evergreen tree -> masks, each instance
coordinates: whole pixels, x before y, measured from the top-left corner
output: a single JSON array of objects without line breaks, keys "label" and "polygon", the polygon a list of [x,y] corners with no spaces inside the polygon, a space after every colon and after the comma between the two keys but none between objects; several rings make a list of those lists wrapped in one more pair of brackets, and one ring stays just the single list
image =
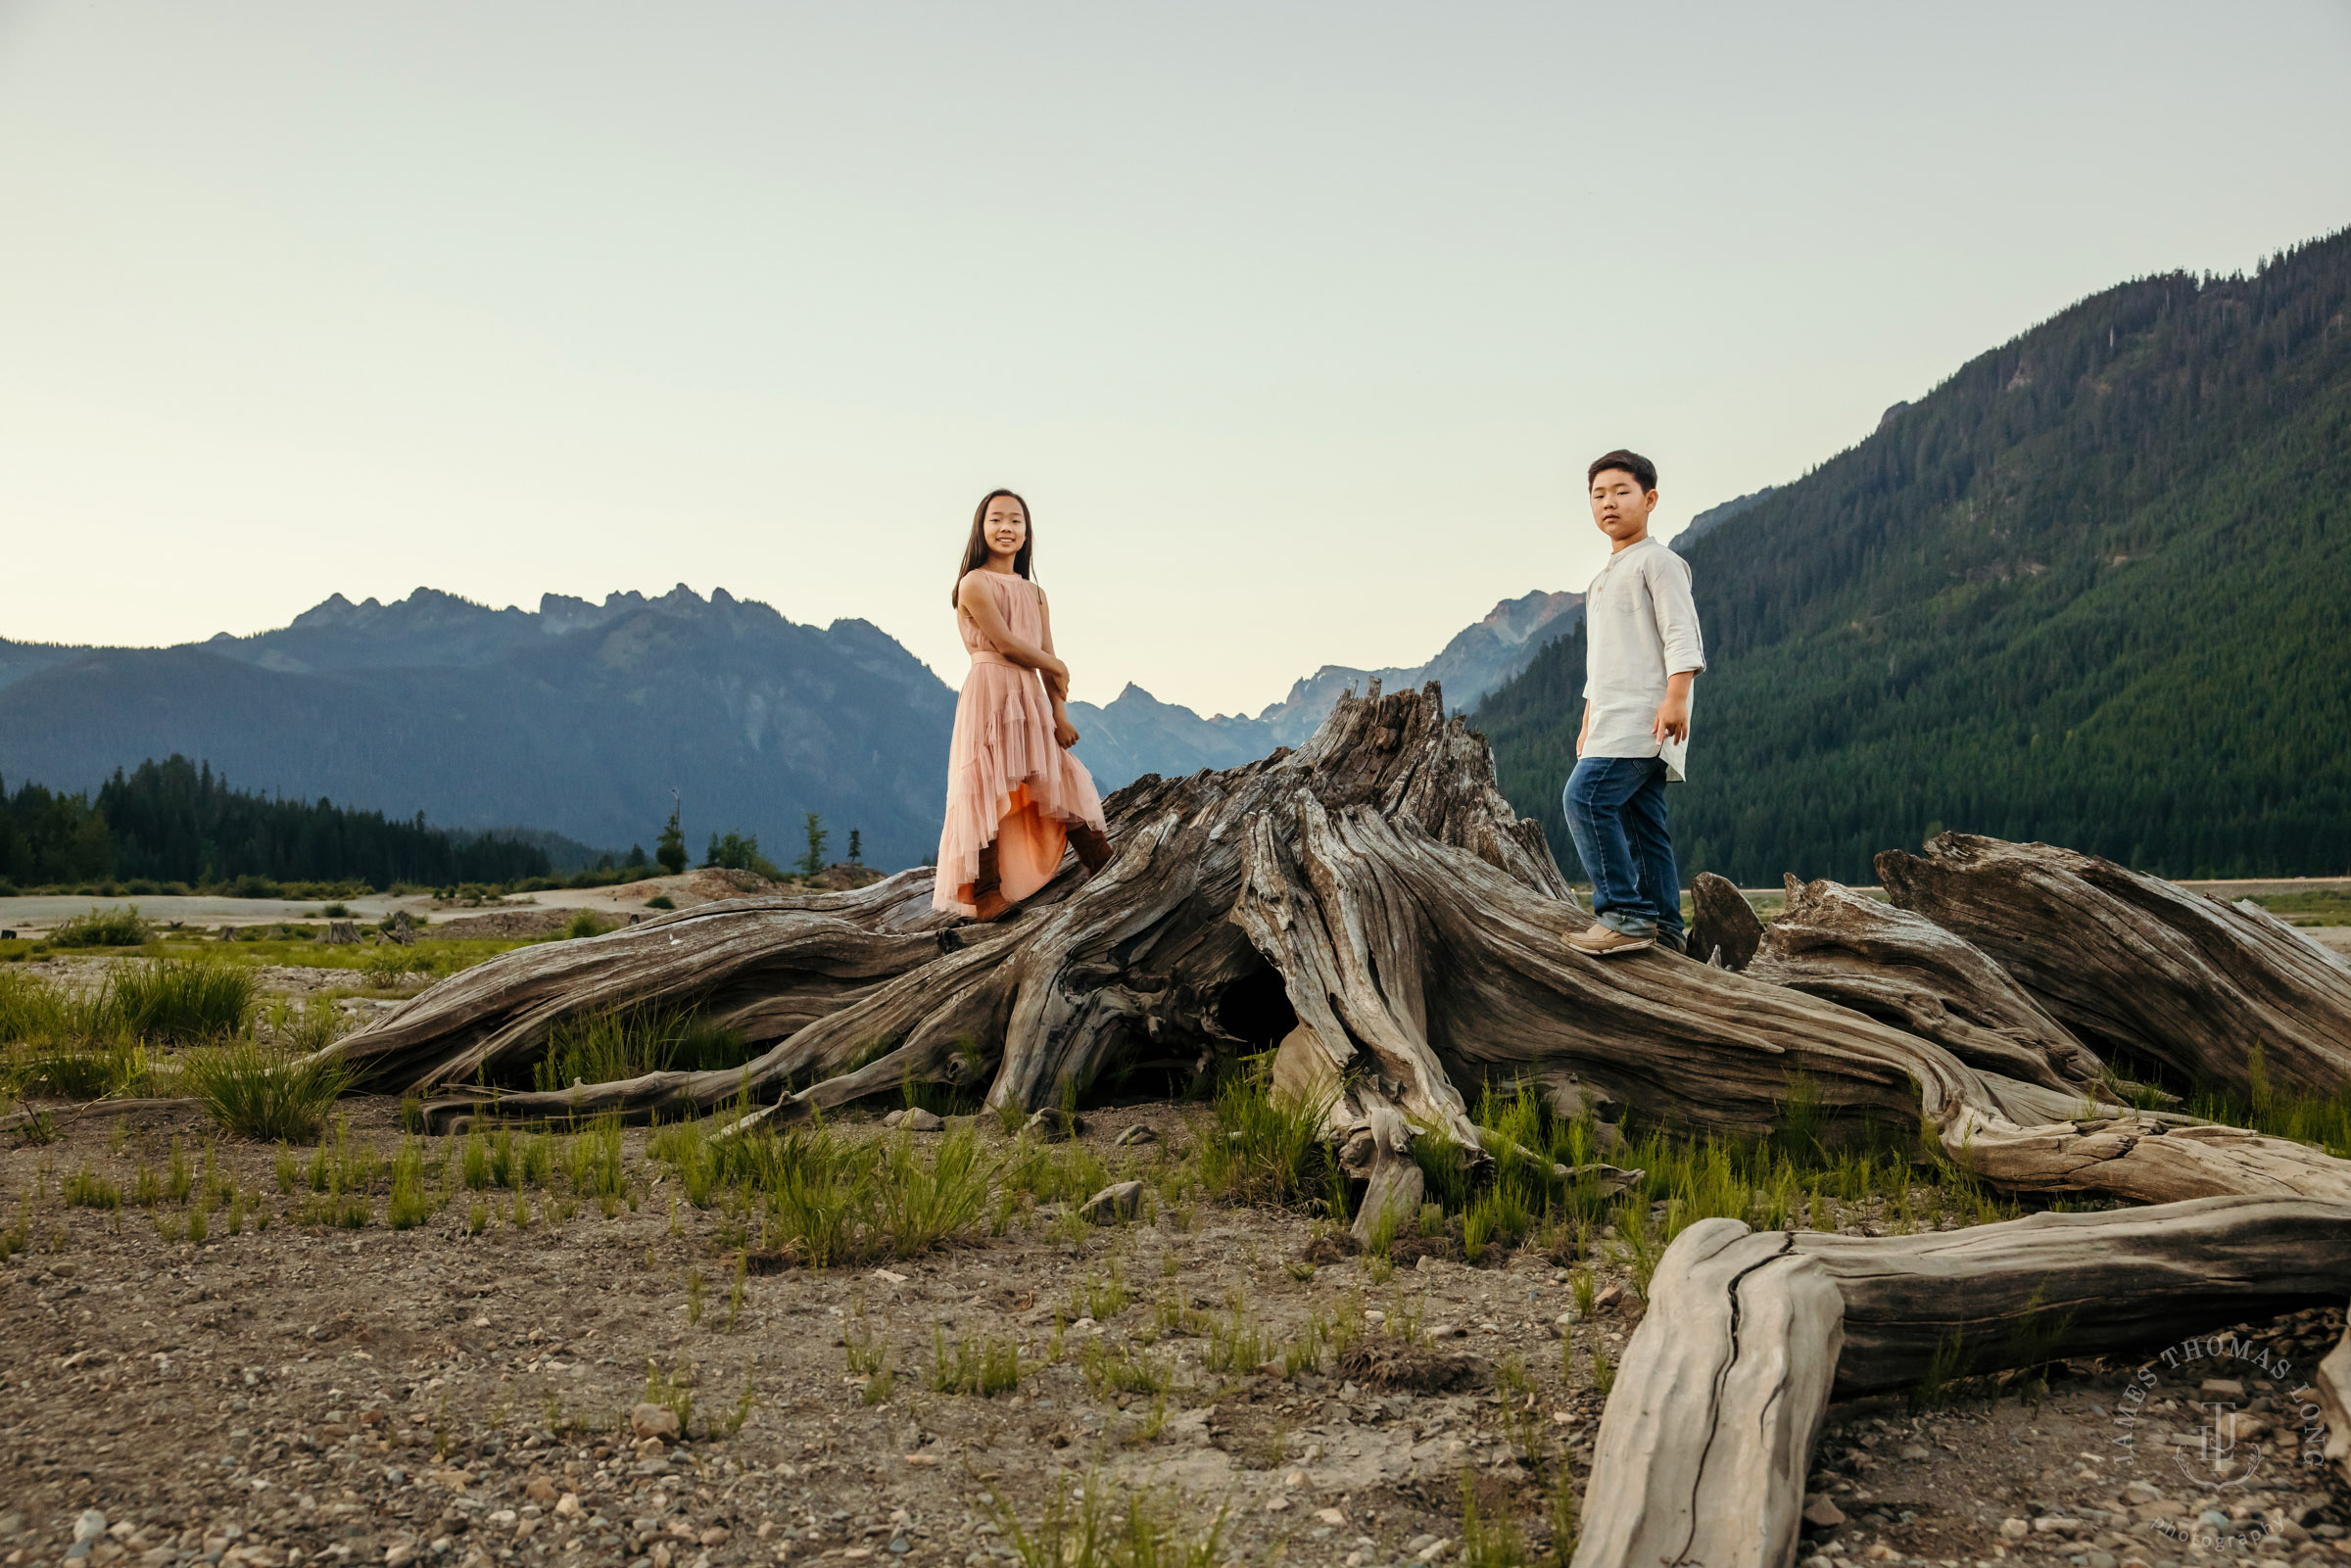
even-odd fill
[{"label": "evergreen tree", "polygon": [[666,874],[673,875],[682,874],[687,868],[689,857],[685,844],[680,819],[680,807],[673,806],[673,811],[656,840],[655,859]]},{"label": "evergreen tree", "polygon": [[825,868],[825,851],[830,832],[822,827],[820,814],[810,810],[805,817],[806,847],[797,867],[800,876],[812,878],[820,874]]}]

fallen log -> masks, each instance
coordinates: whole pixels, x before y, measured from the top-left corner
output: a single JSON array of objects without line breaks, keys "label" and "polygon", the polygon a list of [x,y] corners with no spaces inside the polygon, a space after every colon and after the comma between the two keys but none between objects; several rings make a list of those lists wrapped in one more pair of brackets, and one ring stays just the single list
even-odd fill
[{"label": "fallen log", "polygon": [[[1918,1387],[1928,1375],[1962,1377],[2096,1354],[2151,1354],[2148,1379],[2165,1350],[2236,1324],[2344,1298],[2351,1282],[2351,1203],[2217,1197],[2148,1209],[2090,1213],[2041,1213],[2006,1222],[1915,1236],[1865,1238],[1814,1232],[1751,1232],[1735,1219],[1693,1223],[1658,1259],[1649,1308],[1629,1343],[1596,1441],[1574,1568],[1651,1568],[1657,1563],[1783,1566],[1794,1559],[1803,1480],[1831,1388],[1841,1398]],[[2272,1375],[2290,1389],[2306,1370],[2272,1363]],[[2201,1373],[2179,1374],[2190,1398]],[[2323,1366],[2350,1360],[2339,1349]]]},{"label": "fallen log", "polygon": [[2250,1052],[2258,1043],[2267,1076],[2276,1084],[2327,1096],[2351,1086],[2351,970],[2272,919],[2073,850],[1945,832],[1930,842],[1923,857],[1890,850],[1875,857],[1879,879],[1893,899],[1991,955],[2055,1018],[2108,1060],[2150,1059],[2171,1069],[2187,1087],[2217,1086],[2247,1095],[2256,1089]]},{"label": "fallen log", "polygon": [[1682,1564],[1718,1568],[1782,1568],[1796,1557],[1804,1483],[1841,1354],[1843,1303],[1829,1271],[1779,1232],[1752,1233],[1737,1219],[1711,1218],[1693,1223],[1666,1251],[1652,1278],[1648,1309],[1627,1348],[1598,1431],[1572,1568],[1628,1568]]},{"label": "fallen log", "polygon": [[1827,879],[1802,883],[1787,877],[1787,902],[1740,967],[1750,976],[1825,998],[1942,1045],[1969,1067],[2059,1090],[2108,1089],[2103,1064],[1981,950],[1919,915],[1889,906]]}]

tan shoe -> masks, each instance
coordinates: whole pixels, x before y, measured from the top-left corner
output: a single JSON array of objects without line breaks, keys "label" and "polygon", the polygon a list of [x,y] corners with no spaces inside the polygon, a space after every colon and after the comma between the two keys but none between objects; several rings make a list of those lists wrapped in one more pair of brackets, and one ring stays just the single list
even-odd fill
[{"label": "tan shoe", "polygon": [[1595,921],[1585,931],[1567,935],[1564,939],[1566,945],[1581,953],[1594,956],[1611,956],[1651,948],[1655,945],[1655,935],[1633,936],[1619,931],[1603,922]]}]

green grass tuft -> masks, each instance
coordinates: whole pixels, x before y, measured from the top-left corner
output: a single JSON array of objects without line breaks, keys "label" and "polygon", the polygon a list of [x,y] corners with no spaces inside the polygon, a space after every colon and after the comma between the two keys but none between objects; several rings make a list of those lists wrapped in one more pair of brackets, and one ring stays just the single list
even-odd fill
[{"label": "green grass tuft", "polygon": [[306,1140],[318,1132],[328,1109],[349,1088],[353,1075],[349,1066],[331,1059],[283,1052],[247,1036],[183,1053],[177,1066],[181,1091],[198,1100],[217,1124],[231,1133],[261,1141]]}]

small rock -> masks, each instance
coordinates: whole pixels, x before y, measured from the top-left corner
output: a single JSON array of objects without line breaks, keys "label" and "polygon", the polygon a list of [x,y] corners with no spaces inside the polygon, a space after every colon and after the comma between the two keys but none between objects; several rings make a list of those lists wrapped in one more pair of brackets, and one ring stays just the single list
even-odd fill
[{"label": "small rock", "polygon": [[714,1549],[726,1544],[731,1537],[731,1531],[725,1526],[712,1526],[702,1531],[698,1539],[702,1547]]},{"label": "small rock", "polygon": [[2037,1533],[2072,1533],[2084,1528],[2083,1521],[2075,1518],[2045,1513],[2033,1521],[2033,1530]]},{"label": "small rock", "polygon": [[910,1466],[925,1468],[935,1467],[939,1463],[936,1455],[920,1452],[903,1454],[903,1462]]},{"label": "small rock", "polygon": [[1044,1141],[1056,1141],[1076,1136],[1083,1130],[1083,1120],[1074,1113],[1054,1108],[1044,1108],[1033,1113],[1025,1124],[1023,1130]]},{"label": "small rock", "polygon": [[1333,1527],[1343,1526],[1346,1522],[1345,1516],[1339,1509],[1327,1507],[1317,1511],[1315,1517],[1319,1523]]},{"label": "small rock", "polygon": [[1806,1496],[1801,1512],[1803,1522],[1816,1528],[1827,1529],[1846,1523],[1846,1515],[1825,1493],[1814,1493]]},{"label": "small rock", "polygon": [[2243,1398],[2243,1386],[2241,1380],[2211,1378],[2203,1380],[2199,1387],[2199,1392],[2207,1396],[2231,1399]]},{"label": "small rock", "polygon": [[1999,1528],[1999,1533],[2005,1540],[2020,1541],[2032,1534],[2032,1524],[2026,1520],[2016,1517],[2010,1517],[2003,1520]]},{"label": "small rock", "polygon": [[882,1119],[885,1127],[895,1128],[902,1122],[907,1114],[905,1110],[901,1109],[889,1113]]},{"label": "small rock", "polygon": [[1616,1310],[1624,1302],[1625,1294],[1621,1285],[1609,1284],[1599,1292],[1594,1304],[1594,1312],[1607,1312]]},{"label": "small rock", "polygon": [[104,1513],[94,1508],[84,1510],[77,1518],[73,1527],[72,1542],[77,1544],[92,1542],[104,1535],[108,1527],[108,1521]]},{"label": "small rock", "polygon": [[1928,1446],[1921,1444],[1911,1444],[1903,1447],[1899,1451],[1899,1457],[1903,1460],[1925,1460],[1932,1458],[1932,1450]]},{"label": "small rock", "polygon": [[1412,1538],[1406,1544],[1405,1550],[1409,1553],[1415,1553],[1439,1540],[1432,1535],[1423,1534]]},{"label": "small rock", "polygon": [[1451,1538],[1441,1539],[1418,1550],[1415,1555],[1416,1560],[1425,1563],[1434,1561],[1445,1555],[1452,1545]]},{"label": "small rock", "polygon": [[917,1132],[935,1132],[942,1130],[945,1124],[941,1117],[926,1109],[916,1108],[904,1112],[902,1119],[896,1124],[904,1129]]},{"label": "small rock", "polygon": [[1285,1496],[1276,1494],[1266,1502],[1264,1506],[1266,1512],[1282,1512],[1290,1508],[1291,1504],[1289,1498]]},{"label": "small rock", "polygon": [[1434,1341],[1467,1338],[1467,1328],[1457,1324],[1440,1324],[1429,1328],[1426,1332],[1427,1338]]},{"label": "small rock", "polygon": [[566,1492],[554,1505],[554,1512],[556,1516],[567,1519],[578,1517],[582,1511],[582,1505],[578,1494]]},{"label": "small rock", "polygon": [[650,1438],[675,1439],[679,1434],[679,1421],[675,1411],[666,1406],[641,1402],[633,1407],[630,1414],[631,1429],[640,1440]]},{"label": "small rock", "polygon": [[1130,1180],[1113,1184],[1092,1196],[1080,1207],[1080,1214],[1089,1223],[1100,1225],[1131,1219],[1139,1212],[1144,1187],[1140,1180]]},{"label": "small rock", "polygon": [[524,1489],[524,1496],[528,1500],[544,1504],[554,1503],[560,1495],[552,1481],[544,1477],[537,1477],[528,1482]]},{"label": "small rock", "polygon": [[1128,1147],[1157,1141],[1157,1134],[1150,1126],[1138,1123],[1123,1130],[1114,1140],[1114,1147]]},{"label": "small rock", "polygon": [[416,1544],[406,1543],[400,1543],[387,1547],[383,1558],[386,1568],[403,1568],[414,1559],[417,1553]]},{"label": "small rock", "polygon": [[660,1457],[665,1449],[664,1440],[658,1436],[647,1436],[635,1445],[634,1451],[640,1460],[648,1460]]}]

